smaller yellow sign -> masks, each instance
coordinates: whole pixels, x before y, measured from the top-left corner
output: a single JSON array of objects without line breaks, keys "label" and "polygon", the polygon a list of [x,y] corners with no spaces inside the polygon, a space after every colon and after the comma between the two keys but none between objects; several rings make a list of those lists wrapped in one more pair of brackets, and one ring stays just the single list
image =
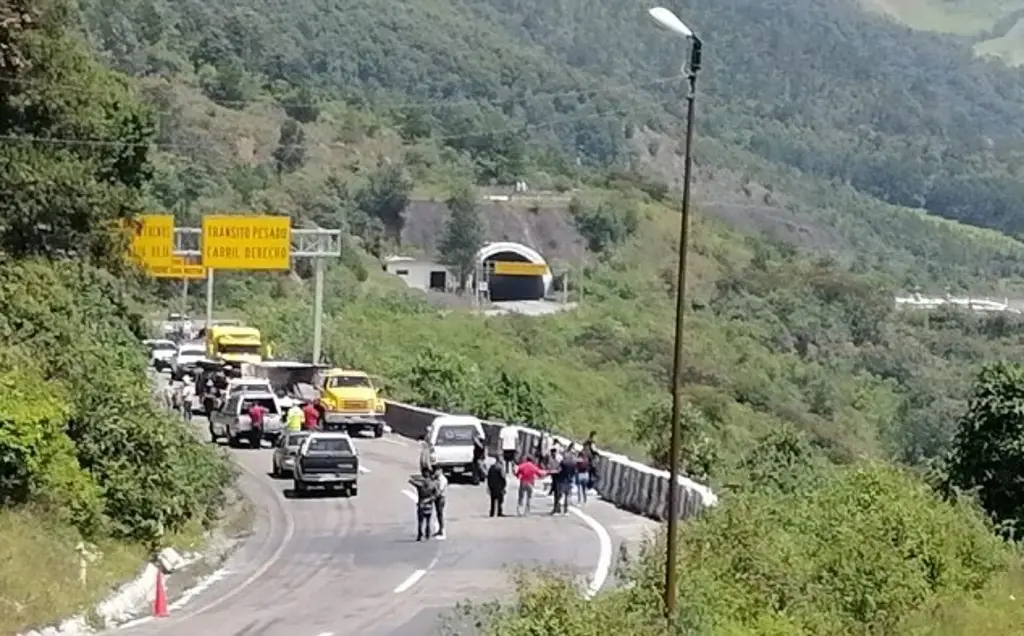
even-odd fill
[{"label": "smaller yellow sign", "polygon": [[494,261],[494,274],[499,275],[528,276],[543,276],[548,272],[548,268],[546,264],[519,262]]},{"label": "smaller yellow sign", "polygon": [[205,279],[207,275],[206,268],[201,265],[189,263],[183,257],[173,257],[172,265],[166,266],[153,266],[147,268],[147,272],[153,277],[158,278],[191,279],[189,280],[201,279]]},{"label": "smaller yellow sign", "polygon": [[203,265],[214,270],[288,270],[291,266],[291,219],[286,216],[248,216],[217,215],[202,217],[202,243]]},{"label": "smaller yellow sign", "polygon": [[174,245],[174,215],[142,215],[131,221],[126,221],[125,226],[132,232],[131,249],[133,254],[143,267],[147,268],[157,266],[165,267],[171,265],[172,261]]}]

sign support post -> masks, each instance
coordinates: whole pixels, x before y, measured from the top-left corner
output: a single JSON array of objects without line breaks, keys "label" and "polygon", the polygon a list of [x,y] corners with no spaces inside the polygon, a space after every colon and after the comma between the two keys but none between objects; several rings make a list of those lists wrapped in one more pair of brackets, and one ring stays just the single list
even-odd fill
[{"label": "sign support post", "polygon": [[209,328],[213,321],[214,289],[214,271],[211,267],[207,269],[206,288],[206,297],[205,320],[204,329],[209,329]]}]

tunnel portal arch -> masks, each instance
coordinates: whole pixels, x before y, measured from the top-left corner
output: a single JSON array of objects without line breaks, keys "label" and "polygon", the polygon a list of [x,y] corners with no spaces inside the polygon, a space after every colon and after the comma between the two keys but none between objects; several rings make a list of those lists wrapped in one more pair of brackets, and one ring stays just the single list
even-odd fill
[{"label": "tunnel portal arch", "polygon": [[540,253],[524,244],[512,242],[497,242],[487,244],[477,252],[477,260],[484,268],[488,268],[492,262],[519,262],[543,265],[547,268],[543,275],[531,276],[490,274],[488,282],[489,294],[492,301],[540,300],[544,298],[551,286],[553,278],[546,261]]}]

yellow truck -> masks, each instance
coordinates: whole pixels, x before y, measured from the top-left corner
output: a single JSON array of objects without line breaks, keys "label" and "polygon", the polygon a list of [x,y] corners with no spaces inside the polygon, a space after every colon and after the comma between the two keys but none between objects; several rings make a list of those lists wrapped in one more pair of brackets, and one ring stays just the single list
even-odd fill
[{"label": "yellow truck", "polygon": [[318,384],[319,393],[318,408],[320,412],[320,425],[325,430],[345,429],[352,435],[364,430],[371,430],[376,438],[383,437],[385,422],[385,402],[370,376],[362,371],[335,368],[326,371],[320,376]]},{"label": "yellow truck", "polygon": [[228,325],[220,324],[212,326],[206,330],[206,339],[207,357],[212,360],[219,361],[238,367],[243,363],[254,364],[259,364],[263,358],[262,354],[263,350],[260,331],[252,327],[237,325]]}]

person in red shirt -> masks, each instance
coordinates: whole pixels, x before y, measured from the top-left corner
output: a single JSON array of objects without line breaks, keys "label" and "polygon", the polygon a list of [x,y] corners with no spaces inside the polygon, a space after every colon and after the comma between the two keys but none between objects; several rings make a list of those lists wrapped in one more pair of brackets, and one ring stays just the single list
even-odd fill
[{"label": "person in red shirt", "polygon": [[521,463],[516,466],[514,473],[520,482],[518,492],[517,515],[521,516],[524,512],[529,515],[530,509],[530,505],[534,489],[534,485],[537,479],[545,476],[546,472],[539,467],[533,460],[532,457],[527,456]]},{"label": "person in red shirt", "polygon": [[312,402],[307,402],[302,409],[304,416],[304,430],[314,430],[318,424],[319,418],[319,412],[316,407]]},{"label": "person in red shirt", "polygon": [[248,412],[252,425],[253,429],[262,429],[265,422],[265,416],[268,411],[265,407],[257,403],[250,406]]}]

